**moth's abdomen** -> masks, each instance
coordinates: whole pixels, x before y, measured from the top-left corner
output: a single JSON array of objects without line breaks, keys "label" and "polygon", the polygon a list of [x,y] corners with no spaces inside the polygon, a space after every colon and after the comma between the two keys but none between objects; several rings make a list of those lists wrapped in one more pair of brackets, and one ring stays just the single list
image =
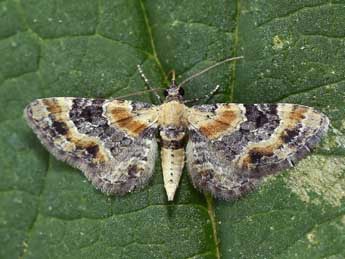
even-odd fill
[{"label": "moth's abdomen", "polygon": [[184,165],[185,155],[184,147],[185,141],[185,129],[182,127],[169,126],[167,127],[163,127],[160,132],[161,140],[161,154],[164,183],[168,198],[169,201],[172,201],[179,183]]}]

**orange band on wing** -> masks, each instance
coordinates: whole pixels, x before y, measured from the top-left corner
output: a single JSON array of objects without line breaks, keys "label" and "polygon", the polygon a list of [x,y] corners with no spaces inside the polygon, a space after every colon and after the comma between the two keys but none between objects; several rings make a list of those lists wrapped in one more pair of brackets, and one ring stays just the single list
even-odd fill
[{"label": "orange band on wing", "polygon": [[53,114],[60,113],[61,113],[62,109],[61,109],[60,105],[59,105],[54,101],[52,100],[54,99],[43,99],[42,101],[48,111]]},{"label": "orange band on wing", "polygon": [[195,127],[198,128],[201,133],[210,139],[215,139],[227,132],[231,132],[236,128],[238,124],[244,120],[241,108],[237,105],[228,104],[224,104],[218,108],[215,113],[211,112],[203,112],[205,111],[200,112],[199,110],[192,108],[189,111],[188,121]]},{"label": "orange band on wing", "polygon": [[137,137],[146,129],[153,123],[157,120],[158,113],[156,109],[154,108],[139,109],[134,111],[132,106],[130,102],[128,101],[113,100],[105,104],[104,108],[105,112],[105,116],[108,120],[110,125],[112,125],[126,132],[129,136]]},{"label": "orange band on wing", "polygon": [[136,136],[140,134],[144,129],[148,127],[148,124],[146,124],[135,119],[133,114],[131,113],[126,109],[122,107],[115,107],[110,110],[111,116],[111,123],[116,125],[122,129],[125,129],[128,133],[132,133],[129,135],[134,135]]},{"label": "orange band on wing", "polygon": [[236,113],[233,111],[223,111],[216,115],[218,116],[208,123],[200,127],[200,131],[206,136],[212,139],[220,133],[221,133],[227,130],[233,123],[237,118]]}]

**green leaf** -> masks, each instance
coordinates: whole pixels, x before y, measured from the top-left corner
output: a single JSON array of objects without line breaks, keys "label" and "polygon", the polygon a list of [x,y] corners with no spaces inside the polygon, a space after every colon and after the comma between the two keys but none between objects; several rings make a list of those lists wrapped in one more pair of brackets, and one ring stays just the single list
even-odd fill
[{"label": "green leaf", "polygon": [[[345,4],[338,0],[277,1],[223,0],[214,1],[92,0],[75,1],[59,0],[0,0],[0,258],[293,258],[345,258],[345,64]],[[163,186],[160,165],[158,160],[154,178],[146,189],[121,197],[108,197],[95,189],[80,172],[54,159],[41,145],[22,118],[23,107],[36,98],[56,96],[111,97],[123,95],[146,89],[135,67],[141,63],[146,74],[156,87],[167,87],[167,72],[176,69],[179,81],[224,57],[244,55],[244,60],[223,65],[196,79],[185,87],[187,99],[203,95],[219,83],[222,91],[210,101],[255,103],[264,102],[290,102],[312,106],[326,113],[330,118],[332,125],[328,135],[314,153],[291,170],[270,178],[256,191],[239,200],[229,202],[215,201],[193,189],[185,172],[175,202],[167,202]],[[147,93],[131,98],[154,103],[154,98]]]}]

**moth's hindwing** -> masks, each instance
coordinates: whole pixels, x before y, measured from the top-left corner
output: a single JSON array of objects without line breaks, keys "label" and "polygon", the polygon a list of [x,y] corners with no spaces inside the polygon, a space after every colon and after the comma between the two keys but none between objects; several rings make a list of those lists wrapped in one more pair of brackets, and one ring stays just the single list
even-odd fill
[{"label": "moth's hindwing", "polygon": [[124,194],[144,185],[152,175],[157,151],[156,133],[157,129],[156,121],[158,114],[156,107],[143,103],[118,100],[75,98],[60,97],[35,100],[25,108],[24,115],[28,123],[37,135],[42,143],[57,159],[65,161],[72,166],[81,170],[96,187],[107,193]]},{"label": "moth's hindwing", "polygon": [[194,186],[204,191],[210,192],[216,197],[226,199],[235,198],[247,192],[260,182],[261,178],[266,175],[275,173],[292,166],[307,154],[317,144],[328,129],[329,121],[325,115],[309,107],[292,104],[218,104],[195,106],[189,109],[188,119],[189,125],[189,140],[186,153],[189,172]]}]

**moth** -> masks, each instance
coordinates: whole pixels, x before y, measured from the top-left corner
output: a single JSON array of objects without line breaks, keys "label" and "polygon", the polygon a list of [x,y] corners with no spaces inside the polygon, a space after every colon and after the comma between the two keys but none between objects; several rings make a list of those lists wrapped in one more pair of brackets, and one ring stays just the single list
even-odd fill
[{"label": "moth", "polygon": [[[24,109],[24,115],[28,123],[44,146],[57,158],[82,171],[95,187],[108,194],[122,195],[144,187],[152,176],[158,151],[157,140],[160,140],[160,154],[165,188],[168,200],[173,200],[186,161],[189,174],[193,185],[201,191],[210,193],[216,198],[229,200],[242,196],[257,186],[264,177],[294,166],[296,162],[306,156],[326,132],[330,122],[325,115],[310,107],[301,105],[284,103],[272,104],[249,104],[227,103],[207,104],[187,107],[183,98],[184,91],[182,86],[193,78],[218,65],[237,58],[229,58],[194,75],[177,85],[174,75],[170,86],[165,91],[165,101],[158,106],[141,102],[118,99],[96,99],[73,97],[56,97],[34,100]],[[148,83],[144,74],[139,70],[141,77]]]}]

